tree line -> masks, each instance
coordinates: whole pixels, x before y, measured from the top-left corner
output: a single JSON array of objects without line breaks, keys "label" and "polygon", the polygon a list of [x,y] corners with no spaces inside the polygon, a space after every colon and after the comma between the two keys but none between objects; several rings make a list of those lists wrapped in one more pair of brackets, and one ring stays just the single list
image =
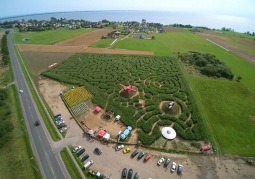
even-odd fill
[{"label": "tree line", "polygon": [[219,78],[221,77],[226,78],[231,80],[235,77],[234,76],[230,68],[227,67],[224,62],[222,62],[216,58],[216,56],[208,53],[202,54],[204,53],[195,52],[191,52],[187,54],[187,53],[182,54],[178,53],[178,58],[189,65],[194,65],[199,69],[202,74],[211,77],[215,77]]},{"label": "tree line", "polygon": [[4,34],[1,40],[1,52],[3,56],[2,57],[3,64],[6,65],[10,62],[8,47],[7,42],[7,34],[10,32],[8,31],[7,30],[5,36]]}]

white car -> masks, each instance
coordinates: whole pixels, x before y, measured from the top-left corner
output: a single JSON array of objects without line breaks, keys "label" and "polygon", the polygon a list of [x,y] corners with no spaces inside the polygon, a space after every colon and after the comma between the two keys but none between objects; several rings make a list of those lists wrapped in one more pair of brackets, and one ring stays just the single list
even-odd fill
[{"label": "white car", "polygon": [[116,151],[118,151],[124,148],[124,145],[120,145],[116,147]]},{"label": "white car", "polygon": [[176,164],[177,163],[173,162],[171,168],[171,172],[174,172],[176,169]]},{"label": "white car", "polygon": [[21,89],[20,88],[19,93],[23,93],[23,90]]},{"label": "white car", "polygon": [[74,148],[73,151],[75,154],[80,148],[81,150],[81,146],[78,146]]},{"label": "white car", "polygon": [[158,162],[157,164],[160,165],[166,160],[162,157]]},{"label": "white car", "polygon": [[60,131],[61,133],[66,131],[68,129],[66,127],[62,127]]}]

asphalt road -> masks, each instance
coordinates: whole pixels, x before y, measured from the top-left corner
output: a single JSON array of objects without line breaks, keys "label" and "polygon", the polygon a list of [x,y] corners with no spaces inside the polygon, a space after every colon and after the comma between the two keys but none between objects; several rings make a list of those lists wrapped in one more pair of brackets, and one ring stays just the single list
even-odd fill
[{"label": "asphalt road", "polygon": [[[49,139],[43,126],[42,127],[42,119],[39,113],[36,105],[29,90],[28,86],[26,82],[19,63],[12,43],[11,36],[10,32],[7,38],[8,40],[8,45],[10,57],[13,69],[16,84],[18,89],[22,89],[24,91],[21,93],[19,93],[19,97],[21,104],[25,120],[27,126],[28,132],[33,150],[36,158],[39,165],[40,170],[44,179],[68,179],[70,178],[65,167],[63,165],[58,156],[56,156],[50,144],[51,140]],[[38,120],[40,121],[41,125],[36,127],[34,124]]]}]

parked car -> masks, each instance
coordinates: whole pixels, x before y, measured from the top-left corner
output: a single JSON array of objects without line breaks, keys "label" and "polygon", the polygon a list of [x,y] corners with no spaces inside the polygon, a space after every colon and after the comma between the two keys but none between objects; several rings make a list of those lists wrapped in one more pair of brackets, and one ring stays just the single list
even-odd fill
[{"label": "parked car", "polygon": [[125,179],[127,175],[127,169],[125,167],[122,171],[122,179]]},{"label": "parked car", "polygon": [[78,146],[74,148],[73,151],[75,154],[80,148],[81,150],[81,146]]},{"label": "parked car", "polygon": [[163,158],[159,159],[159,161],[157,163],[159,166],[166,160],[162,157]]},{"label": "parked car", "polygon": [[133,170],[131,169],[129,169],[127,179],[132,179]]},{"label": "parked car", "polygon": [[137,159],[141,159],[145,154],[145,152],[141,152],[138,156]]},{"label": "parked car", "polygon": [[146,162],[150,159],[151,155],[149,154],[147,154],[144,159],[144,162]]},{"label": "parked car", "polygon": [[138,149],[136,149],[131,155],[132,159],[133,158],[139,153]]},{"label": "parked car", "polygon": [[134,179],[139,179],[139,173],[137,171],[134,176]]},{"label": "parked car", "polygon": [[66,127],[66,124],[64,123],[62,123],[58,125],[58,128]]},{"label": "parked car", "polygon": [[40,125],[40,121],[36,120],[38,121],[35,121],[35,126],[39,126]]},{"label": "parked car", "polygon": [[164,167],[167,168],[170,162],[170,158],[168,158],[164,164]]},{"label": "parked car", "polygon": [[180,164],[178,165],[177,174],[181,174],[183,169],[183,166]]},{"label": "parked car", "polygon": [[81,158],[81,162],[83,162],[90,157],[89,156],[87,153],[86,155]]},{"label": "parked car", "polygon": [[120,145],[116,147],[116,151],[118,151],[124,148],[124,145]]},{"label": "parked car", "polygon": [[171,172],[174,172],[176,169],[176,164],[177,163],[173,162],[171,168]]},{"label": "parked car", "polygon": [[132,150],[129,148],[127,148],[123,150],[124,155],[125,154],[130,152]]},{"label": "parked car", "polygon": [[90,167],[93,163],[93,161],[91,160],[89,161],[84,165],[84,169],[86,169]]},{"label": "parked car", "polygon": [[58,114],[53,117],[56,118],[62,115],[60,114]]},{"label": "parked car", "polygon": [[98,148],[95,148],[94,151],[96,153],[99,155],[103,152]]},{"label": "parked car", "polygon": [[61,133],[66,131],[68,129],[66,127],[62,127],[60,131]]},{"label": "parked car", "polygon": [[76,155],[78,156],[76,157],[78,157],[84,153],[85,151],[84,147],[83,149],[79,150]]}]

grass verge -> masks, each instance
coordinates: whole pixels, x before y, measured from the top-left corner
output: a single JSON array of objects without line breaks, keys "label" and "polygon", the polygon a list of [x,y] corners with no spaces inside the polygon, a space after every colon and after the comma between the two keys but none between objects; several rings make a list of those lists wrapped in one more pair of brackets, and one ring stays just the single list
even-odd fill
[{"label": "grass verge", "polygon": [[[89,169],[86,169],[85,171],[84,167],[84,163],[81,162],[80,158],[76,156],[76,153],[72,153],[76,161],[79,166],[84,174],[86,178],[87,179],[96,179],[97,177],[92,175],[89,173]],[[71,146],[69,146],[69,150],[72,152],[72,150],[75,149]],[[85,161],[86,163],[89,159]]]},{"label": "grass verge", "polygon": [[60,153],[60,154],[65,165],[71,178],[76,179],[82,179],[82,177],[79,172],[75,165],[74,165],[72,160],[67,150],[67,148],[64,148]]},{"label": "grass verge", "polygon": [[[55,141],[59,140],[61,139],[59,135],[55,129],[55,128],[52,124],[52,123],[49,118],[46,111],[45,110],[43,106],[42,102],[41,102],[37,92],[32,83],[29,77],[30,74],[26,67],[24,60],[23,60],[21,55],[18,50],[16,46],[15,47],[15,51],[23,72],[25,78],[29,87],[34,100],[37,105],[38,111],[39,111],[50,134],[51,138]],[[47,109],[48,110],[49,114],[51,110]],[[46,105],[46,109],[47,107]]]},{"label": "grass verge", "polygon": [[1,178],[15,179],[18,178],[42,179],[42,177],[36,160],[33,153],[30,143],[30,141],[25,122],[23,119],[22,109],[20,104],[18,100],[17,101],[18,95],[17,89],[15,85],[11,85],[7,88],[10,98],[9,105],[11,108],[12,113],[11,120],[14,126],[14,130],[12,132],[12,139],[8,142],[0,150],[0,156],[1,160],[0,165],[0,174]]}]

